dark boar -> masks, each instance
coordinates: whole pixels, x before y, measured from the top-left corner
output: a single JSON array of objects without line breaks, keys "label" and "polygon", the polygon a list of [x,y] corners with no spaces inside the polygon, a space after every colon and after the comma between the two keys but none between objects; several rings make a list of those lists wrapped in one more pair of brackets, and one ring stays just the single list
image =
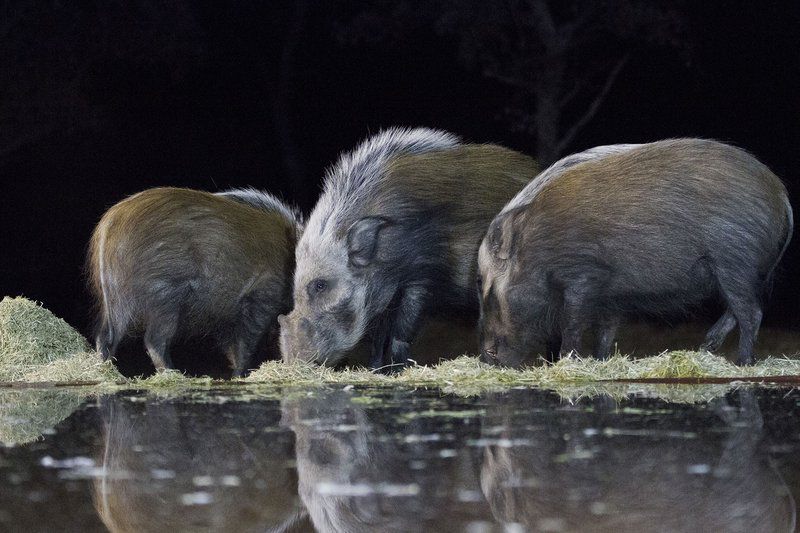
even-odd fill
[{"label": "dark boar", "polygon": [[104,214],[91,239],[88,261],[92,290],[99,304],[98,328],[96,346],[104,360],[114,356],[118,344],[130,329],[143,329],[146,349],[157,369],[172,368],[169,348],[176,335],[194,336],[211,334],[230,359],[235,376],[241,376],[247,369],[260,340],[276,320],[277,315],[291,308],[291,278],[294,260],[294,249],[300,226],[299,216],[275,198],[265,193],[250,189],[234,190],[216,194],[179,188],[155,188],[132,196],[115,205]]},{"label": "dark boar", "polygon": [[424,312],[470,312],[476,316],[478,304],[474,289],[477,247],[490,219],[538,172],[533,159],[500,146],[463,144],[452,134],[428,129],[390,129],[368,139],[351,153],[343,155],[327,174],[323,191],[297,247],[294,286],[294,310],[288,318],[281,317],[281,348],[285,360],[299,358],[333,365],[367,333],[372,341],[370,365],[374,368],[406,362]]},{"label": "dark boar", "polygon": [[579,352],[584,330],[595,329],[594,355],[603,358],[610,353],[620,318],[631,312],[661,315],[683,312],[712,297],[720,296],[727,310],[707,334],[704,348],[714,351],[738,323],[740,333],[739,363],[753,363],[753,346],[761,320],[763,305],[775,267],[789,243],[793,229],[792,212],[783,183],[765,166],[743,150],[710,140],[676,139],[641,145],[603,147],[559,161],[532,181],[492,222],[479,250],[479,267],[482,278],[480,328],[483,359],[517,367],[531,358],[535,349],[555,335],[561,335],[560,354]]}]

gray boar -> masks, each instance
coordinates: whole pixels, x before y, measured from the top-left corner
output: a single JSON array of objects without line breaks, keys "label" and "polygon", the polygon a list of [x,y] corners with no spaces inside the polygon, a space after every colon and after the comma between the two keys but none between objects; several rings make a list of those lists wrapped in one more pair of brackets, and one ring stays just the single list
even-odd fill
[{"label": "gray boar", "polygon": [[478,303],[474,290],[478,244],[491,218],[538,172],[533,159],[500,146],[464,144],[451,134],[429,129],[389,129],[370,138],[352,152],[344,155],[327,173],[323,191],[297,247],[294,283],[294,311],[287,317],[281,317],[281,349],[285,360],[300,359],[335,365],[367,333],[371,340],[371,368],[405,364],[424,313],[469,313],[477,316]]},{"label": "gray boar", "polygon": [[620,319],[629,313],[669,315],[686,311],[717,295],[726,306],[724,314],[707,333],[704,348],[715,351],[734,327],[739,324],[739,364],[752,363],[754,346],[773,272],[790,241],[793,229],[792,211],[783,183],[765,166],[743,150],[710,140],[678,139],[639,145],[601,147],[560,160],[534,180],[494,218],[480,247],[481,303],[480,329],[483,360],[517,367],[532,359],[535,350],[554,337],[561,336],[560,355],[580,351],[584,330],[595,330],[594,354],[602,359],[609,355]]},{"label": "gray boar", "polygon": [[91,287],[99,305],[96,345],[104,360],[114,356],[118,344],[130,329],[143,329],[146,349],[156,369],[172,368],[170,345],[177,335],[192,336],[211,334],[230,359],[234,377],[241,376],[249,367],[254,351],[279,314],[291,308],[291,279],[294,261],[294,248],[300,229],[299,215],[268,194],[250,189],[234,190],[216,194],[179,188],[155,188],[132,196],[115,205],[104,214],[92,236],[88,259]]}]

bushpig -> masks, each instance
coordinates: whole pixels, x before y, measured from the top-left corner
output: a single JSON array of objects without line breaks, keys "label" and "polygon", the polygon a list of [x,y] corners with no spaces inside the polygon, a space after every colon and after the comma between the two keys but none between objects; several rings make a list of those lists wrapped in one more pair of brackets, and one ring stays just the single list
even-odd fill
[{"label": "bushpig", "polygon": [[114,356],[118,344],[130,329],[143,329],[146,349],[157,369],[172,368],[170,346],[177,335],[189,336],[212,335],[229,358],[236,378],[246,372],[259,342],[276,320],[277,314],[291,310],[291,278],[294,265],[294,249],[301,226],[300,216],[271,195],[251,189],[238,189],[216,194],[180,188],[155,188],[134,195],[116,204],[103,215],[92,236],[88,258],[91,287],[99,306],[96,346],[104,360]]},{"label": "bushpig", "polygon": [[371,337],[371,368],[405,364],[423,314],[477,314],[478,304],[474,289],[477,247],[489,221],[538,171],[533,159],[500,146],[465,144],[449,133],[428,129],[393,129],[378,133],[344,156],[327,172],[323,192],[297,245],[294,281],[294,309],[288,317],[281,317],[281,350],[285,360],[300,359],[335,365],[365,334]]},{"label": "bushpig", "polygon": [[479,248],[482,358],[489,362],[518,366],[530,360],[537,346],[560,334],[560,355],[580,351],[584,330],[594,329],[594,354],[601,358],[609,356],[621,318],[630,313],[665,315],[684,312],[717,295],[727,308],[707,334],[704,347],[714,352],[737,323],[740,331],[738,363],[752,363],[754,345],[774,270],[790,241],[793,229],[792,211],[783,183],[765,166],[743,150],[711,140],[675,139],[640,145],[600,147],[555,163],[527,186],[494,218]]}]

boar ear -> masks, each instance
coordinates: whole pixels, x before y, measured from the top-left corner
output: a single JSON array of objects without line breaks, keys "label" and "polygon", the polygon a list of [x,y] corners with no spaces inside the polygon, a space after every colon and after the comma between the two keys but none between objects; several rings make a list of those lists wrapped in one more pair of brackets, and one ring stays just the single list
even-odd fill
[{"label": "boar ear", "polygon": [[353,265],[362,267],[368,265],[374,257],[377,247],[380,230],[389,223],[388,219],[381,217],[364,217],[355,222],[348,231],[347,238],[348,254],[349,260]]},{"label": "boar ear", "polygon": [[515,213],[511,212],[505,214],[497,220],[493,221],[489,229],[488,234],[490,249],[493,256],[501,260],[508,260],[513,251],[514,243],[514,225]]}]

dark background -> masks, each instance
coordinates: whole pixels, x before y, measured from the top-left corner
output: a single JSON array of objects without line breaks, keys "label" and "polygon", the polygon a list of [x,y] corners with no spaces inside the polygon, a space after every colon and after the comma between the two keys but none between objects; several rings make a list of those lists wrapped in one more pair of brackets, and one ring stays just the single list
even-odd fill
[{"label": "dark background", "polygon": [[[358,3],[297,1],[293,2],[9,2],[0,6],[0,197],[2,201],[2,246],[0,254],[0,293],[34,298],[88,334],[92,313],[81,266],[90,232],[104,210],[129,194],[153,186],[170,185],[212,190],[249,185],[273,191],[308,211],[313,207],[325,167],[371,132],[394,125],[439,127],[477,142],[497,142],[547,160],[599,144],[647,142],[678,135],[721,139],[750,150],[785,181],[797,206],[800,175],[800,2],[635,2],[455,1]],[[787,253],[765,322],[778,327],[798,327],[798,239]]]}]

